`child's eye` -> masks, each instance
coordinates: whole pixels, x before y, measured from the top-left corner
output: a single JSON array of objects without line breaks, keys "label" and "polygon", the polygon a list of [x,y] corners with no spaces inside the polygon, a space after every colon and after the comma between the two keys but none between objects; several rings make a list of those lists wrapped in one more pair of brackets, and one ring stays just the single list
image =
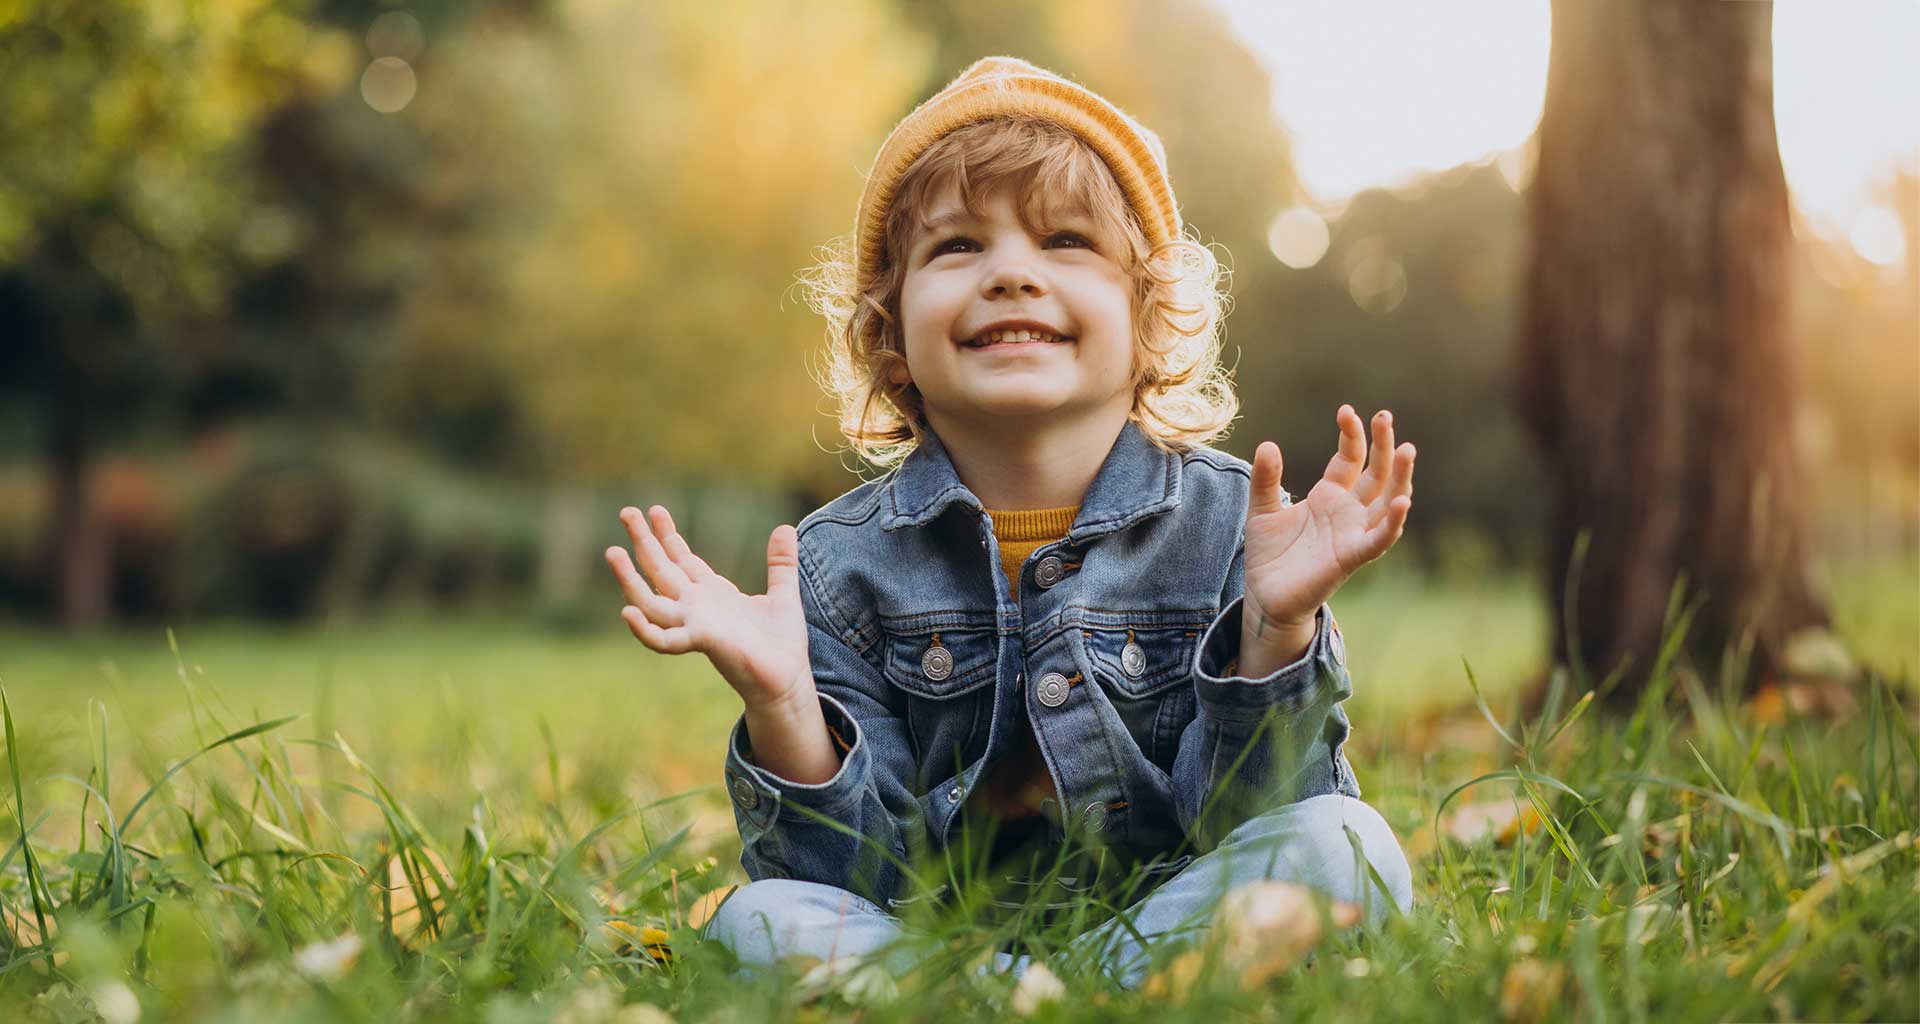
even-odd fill
[{"label": "child's eye", "polygon": [[[937,243],[930,251],[929,257],[936,257],[949,252],[959,251],[955,246],[974,246],[978,244],[973,240],[960,235]],[[1071,232],[1057,232],[1048,239],[1049,244],[1064,242],[1070,242],[1079,247],[1091,249],[1093,245],[1084,236]]]}]

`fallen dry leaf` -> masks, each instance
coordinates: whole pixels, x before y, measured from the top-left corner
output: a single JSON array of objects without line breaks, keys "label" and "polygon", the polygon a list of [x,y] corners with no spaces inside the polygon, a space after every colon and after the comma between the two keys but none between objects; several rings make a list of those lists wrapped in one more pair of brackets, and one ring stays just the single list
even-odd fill
[{"label": "fallen dry leaf", "polygon": [[1516,961],[1509,966],[1502,980],[1499,1006],[1503,1020],[1525,1024],[1545,1019],[1556,1006],[1565,981],[1565,967],[1558,963],[1548,963],[1529,958]]},{"label": "fallen dry leaf", "polygon": [[[376,910],[390,916],[393,934],[405,945],[412,947],[424,939],[434,937],[446,912],[445,889],[451,887],[451,875],[444,861],[431,849],[403,851],[390,857],[387,866],[388,885],[376,890]],[[402,862],[403,855],[408,859],[415,875],[420,878],[426,893],[424,908],[408,874],[408,864]],[[430,910],[433,918],[426,917]]]},{"label": "fallen dry leaf", "polygon": [[1142,987],[1142,993],[1146,998],[1184,1002],[1190,995],[1204,965],[1204,952],[1196,949],[1180,953],[1160,971],[1148,976]]},{"label": "fallen dry leaf", "polygon": [[1358,907],[1336,903],[1325,916],[1313,891],[1295,883],[1267,879],[1243,885],[1225,894],[1216,910],[1211,940],[1219,951],[1224,965],[1235,974],[1242,989],[1252,989],[1291,969],[1319,943],[1329,922],[1345,928],[1359,921]]},{"label": "fallen dry leaf", "polygon": [[703,929],[720,905],[739,886],[730,885],[705,894],[696,900],[688,911],[687,926],[694,929]]},{"label": "fallen dry leaf", "polygon": [[1477,802],[1458,806],[1443,819],[1442,828],[1448,837],[1464,845],[1472,845],[1489,836],[1499,845],[1510,845],[1523,830],[1528,834],[1536,832],[1542,824],[1541,816],[1524,800],[1506,799]]}]

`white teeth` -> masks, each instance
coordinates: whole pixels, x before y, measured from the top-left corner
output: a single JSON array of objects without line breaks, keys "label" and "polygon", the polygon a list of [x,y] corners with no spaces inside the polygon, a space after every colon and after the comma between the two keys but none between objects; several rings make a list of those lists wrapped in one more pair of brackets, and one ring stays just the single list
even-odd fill
[{"label": "white teeth", "polygon": [[1023,343],[1035,341],[1056,342],[1063,340],[1060,336],[1030,330],[1020,329],[1018,330],[1001,330],[986,332],[976,338],[974,344],[982,346],[1005,343]]}]

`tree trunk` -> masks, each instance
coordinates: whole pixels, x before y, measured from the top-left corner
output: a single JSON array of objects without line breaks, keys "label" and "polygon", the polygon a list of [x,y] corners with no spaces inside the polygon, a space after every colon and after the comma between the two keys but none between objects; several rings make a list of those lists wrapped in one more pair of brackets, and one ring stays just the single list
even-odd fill
[{"label": "tree trunk", "polygon": [[71,630],[102,624],[109,614],[112,578],[110,540],[97,507],[89,494],[88,471],[91,460],[91,439],[83,385],[72,386],[71,368],[61,369],[67,384],[56,387],[48,419],[48,450],[51,490],[48,525],[53,563],[52,569],[62,623]]},{"label": "tree trunk", "polygon": [[[1829,620],[1810,580],[1794,443],[1795,383],[1787,332],[1789,209],[1773,120],[1771,7],[1763,3],[1674,3],[1667,0],[1554,0],[1549,81],[1530,196],[1532,263],[1525,300],[1519,402],[1556,476],[1549,555],[1556,661],[1583,668],[1592,682],[1621,669],[1610,703],[1631,703],[1659,652],[1672,591],[1701,602],[1688,633],[1687,652],[1708,666],[1731,652],[1746,687],[1782,672],[1788,637]],[[1569,588],[1574,549],[1583,532],[1590,544]]]}]

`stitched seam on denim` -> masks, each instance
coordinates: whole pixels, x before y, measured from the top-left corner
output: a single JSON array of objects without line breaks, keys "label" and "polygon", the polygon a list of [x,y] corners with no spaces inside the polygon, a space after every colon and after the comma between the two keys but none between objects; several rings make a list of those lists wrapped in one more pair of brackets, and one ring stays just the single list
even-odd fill
[{"label": "stitched seam on denim", "polygon": [[1206,446],[1200,446],[1183,453],[1182,460],[1183,464],[1190,465],[1195,462],[1200,462],[1218,471],[1236,473],[1251,479],[1251,465],[1230,453]]},{"label": "stitched seam on denim", "polygon": [[887,633],[914,633],[932,629],[980,631],[995,631],[998,624],[997,615],[967,608],[948,608],[906,613],[880,613],[876,620]]},{"label": "stitched seam on denim", "polygon": [[[1089,628],[1103,630],[1124,630],[1130,628],[1143,631],[1195,630],[1198,635],[1192,638],[1196,643],[1219,614],[1218,609],[1209,610],[1201,608],[1164,610],[1112,609],[1071,606],[1038,621],[1029,623],[1023,638],[1029,647],[1036,648],[1051,642],[1064,633]],[[1112,619],[1090,618],[1084,611],[1093,611],[1099,616],[1112,616]]]},{"label": "stitched seam on denim", "polygon": [[1269,697],[1252,703],[1233,702],[1210,699],[1206,686],[1211,681],[1203,679],[1200,694],[1201,713],[1216,722],[1239,725],[1256,723],[1271,708],[1287,715],[1297,714],[1319,703],[1319,698],[1324,695],[1324,688],[1308,685],[1298,685],[1291,692],[1269,695],[1269,691],[1278,688],[1280,684],[1242,683],[1212,684],[1237,687],[1242,693],[1258,698]]},{"label": "stitched seam on denim", "polygon": [[827,632],[857,654],[862,654],[871,644],[871,640],[864,644],[858,643],[864,632],[844,625],[845,620],[836,621],[836,616],[844,616],[843,612],[835,606],[828,591],[823,590],[816,580],[823,572],[805,545],[799,545],[797,549],[797,574],[802,586],[813,596],[814,605],[819,609],[822,620],[830,628]]},{"label": "stitched seam on denim", "polygon": [[[881,489],[876,485],[880,481],[868,481],[804,517],[796,527],[796,534],[804,535],[821,522],[849,526],[859,526],[871,520],[880,507]],[[871,487],[867,494],[845,511],[834,511],[835,507],[867,487]]]},{"label": "stitched seam on denim", "polygon": [[[971,496],[971,492],[961,482],[949,485],[934,495],[920,508],[909,512],[900,507],[896,488],[890,486],[888,504],[895,510],[890,520],[901,526],[923,526],[937,518],[954,500]],[[968,508],[978,507],[971,503],[962,501]]]}]

